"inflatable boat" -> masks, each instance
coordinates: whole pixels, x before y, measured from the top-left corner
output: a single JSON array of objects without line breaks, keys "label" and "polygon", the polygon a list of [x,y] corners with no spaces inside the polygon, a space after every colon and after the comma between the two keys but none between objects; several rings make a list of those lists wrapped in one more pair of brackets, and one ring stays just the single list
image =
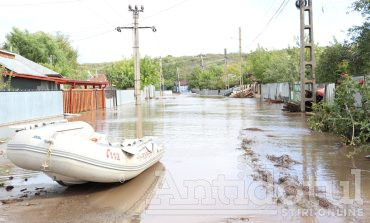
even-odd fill
[{"label": "inflatable boat", "polygon": [[17,130],[16,134],[9,141],[7,147],[7,157],[17,166],[29,170],[42,171],[54,180],[63,185],[81,184],[88,182],[98,182],[103,183],[122,182],[135,177],[148,168],[159,161],[163,155],[164,151],[163,146],[155,143],[152,138],[146,137],[139,139],[124,139],[118,142],[110,142],[105,135],[96,133],[90,125],[84,122],[61,122],[63,123],[43,124],[35,125],[30,128]]}]

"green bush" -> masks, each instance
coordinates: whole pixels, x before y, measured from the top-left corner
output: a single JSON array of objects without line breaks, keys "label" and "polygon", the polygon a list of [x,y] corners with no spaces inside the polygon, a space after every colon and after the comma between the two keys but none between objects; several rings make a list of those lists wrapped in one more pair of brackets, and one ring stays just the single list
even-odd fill
[{"label": "green bush", "polygon": [[[316,131],[330,132],[343,137],[346,139],[346,143],[353,146],[358,146],[362,148],[365,148],[370,151],[369,143],[370,139],[369,103],[369,89],[367,83],[361,85],[353,81],[351,77],[343,77],[340,84],[336,89],[334,102],[330,103],[324,102],[314,104],[313,109],[314,115],[309,120],[309,124],[310,128]],[[354,94],[359,93],[362,97],[361,106],[355,104],[355,99]]]}]

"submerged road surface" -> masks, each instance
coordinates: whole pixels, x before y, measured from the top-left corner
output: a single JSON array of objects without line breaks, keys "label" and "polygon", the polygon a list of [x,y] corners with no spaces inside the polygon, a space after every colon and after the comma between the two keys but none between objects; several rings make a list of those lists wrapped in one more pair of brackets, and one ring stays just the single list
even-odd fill
[{"label": "submerged road surface", "polygon": [[[141,110],[132,105],[123,106],[116,109],[88,112],[70,120],[82,120],[91,124],[97,132],[109,135],[111,140],[141,136],[155,136],[166,148],[166,153],[161,161],[134,179],[122,184],[87,184],[65,188],[56,184],[41,173],[26,171],[13,166],[8,160],[0,158],[0,222],[178,222],[350,222],[366,222],[370,214],[370,161],[360,157],[352,161],[345,156],[350,150],[340,144],[340,139],[327,134],[313,133],[307,128],[306,117],[300,114],[288,114],[281,111],[281,105],[269,104],[253,99],[208,98],[185,96],[179,96],[172,99],[154,100],[143,103]],[[8,186],[15,186],[11,190]]]}]

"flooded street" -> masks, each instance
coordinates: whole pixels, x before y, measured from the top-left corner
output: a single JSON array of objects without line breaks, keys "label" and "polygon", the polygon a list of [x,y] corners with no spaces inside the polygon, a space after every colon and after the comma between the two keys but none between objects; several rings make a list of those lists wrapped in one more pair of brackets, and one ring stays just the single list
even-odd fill
[{"label": "flooded street", "polygon": [[[80,116],[71,118],[70,121],[80,120],[90,123],[97,132],[106,134],[113,140],[143,136],[155,136],[157,140],[165,146],[166,152],[160,163],[153,166],[137,177],[122,184],[87,184],[69,187],[61,187],[42,173],[26,171],[13,166],[7,159],[0,158],[0,218],[0,222],[248,222],[366,222],[370,212],[370,161],[360,156],[353,161],[345,156],[350,151],[340,144],[340,139],[324,133],[313,133],[307,128],[306,117],[300,114],[290,114],[282,112],[280,104],[269,104],[256,99],[207,98],[203,97],[179,96],[169,99],[145,101],[140,110],[133,105],[123,106],[115,109],[86,112]],[[292,194],[282,183],[290,181],[297,185]],[[301,195],[299,200],[291,201],[287,195]],[[7,143],[3,143],[0,147],[3,151]],[[15,186],[11,190],[8,186]]]}]

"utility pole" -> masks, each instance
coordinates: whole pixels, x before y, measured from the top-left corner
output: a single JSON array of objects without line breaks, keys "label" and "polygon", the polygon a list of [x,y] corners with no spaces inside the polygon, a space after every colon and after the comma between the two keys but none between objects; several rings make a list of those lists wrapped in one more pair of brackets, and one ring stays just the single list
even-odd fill
[{"label": "utility pole", "polygon": [[241,33],[241,27],[239,27],[239,51],[240,67],[240,86],[241,88],[243,84],[243,80],[242,65],[242,49],[241,42],[242,44]]},{"label": "utility pole", "polygon": [[178,93],[180,93],[180,85],[179,74],[179,70],[177,66],[176,70],[178,82]]},{"label": "utility pole", "polygon": [[160,56],[160,96],[163,97],[163,85],[164,81],[163,76],[162,61],[162,59]]},{"label": "utility pole", "polygon": [[201,62],[201,67],[203,71],[205,66],[204,65],[203,54],[200,54]]},{"label": "utility pole", "polygon": [[[312,10],[313,12],[312,4],[312,0],[296,0],[296,6],[300,11],[300,74],[301,96],[301,102],[300,104],[301,112],[305,112],[305,102],[309,101],[314,103],[316,100],[316,86],[315,69],[316,65],[314,51],[313,25],[313,21]],[[312,88],[312,97],[306,99],[305,84],[311,84]],[[311,75],[310,79],[306,79],[306,69],[309,69]],[[305,24],[305,12],[308,12],[308,24]],[[305,35],[305,30],[308,30],[308,41],[306,44]],[[309,56],[307,61],[305,55],[305,49],[308,49]]]},{"label": "utility pole", "polygon": [[224,52],[224,73],[227,79],[227,89],[229,89],[229,74],[227,72],[227,62],[228,64],[227,58],[228,60],[227,55],[227,50],[225,47]]},{"label": "utility pole", "polygon": [[133,14],[133,26],[127,27],[117,27],[116,30],[121,33],[122,29],[132,29],[133,31],[133,52],[135,79],[135,101],[136,105],[140,105],[141,103],[141,88],[140,83],[141,85],[140,68],[140,62],[139,43],[139,29],[148,29],[146,28],[152,29],[153,32],[156,32],[156,28],[154,26],[150,27],[146,26],[142,27],[139,26],[139,13],[144,11],[144,7],[142,6],[141,5],[140,10],[136,4],[134,8],[130,5],[129,4],[129,9]]}]

